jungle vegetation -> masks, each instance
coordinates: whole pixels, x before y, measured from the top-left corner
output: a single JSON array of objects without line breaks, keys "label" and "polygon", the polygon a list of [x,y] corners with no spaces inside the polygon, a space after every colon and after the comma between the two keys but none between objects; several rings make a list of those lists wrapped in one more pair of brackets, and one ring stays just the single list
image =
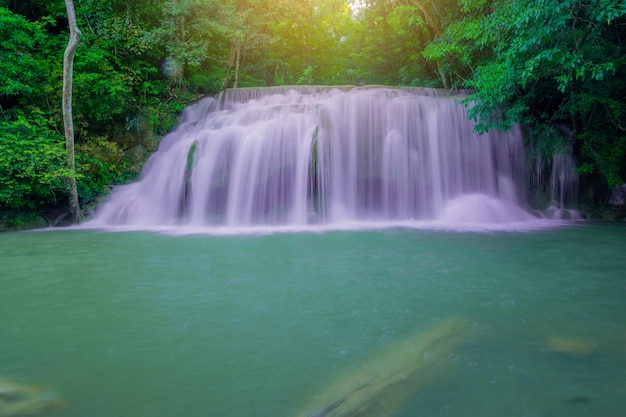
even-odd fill
[{"label": "jungle vegetation", "polygon": [[[564,147],[573,147],[586,194],[599,205],[607,201],[610,187],[626,182],[626,0],[155,0],[147,2],[124,0],[74,0],[77,24],[82,34],[74,59],[73,90],[76,172],[80,204],[88,204],[112,185],[136,179],[145,159],[157,146],[160,137],[172,128],[181,109],[199,97],[229,87],[305,84],[336,85],[380,84],[470,89],[471,113],[480,131],[523,122],[531,148],[549,155]],[[73,174],[67,167],[62,113],[63,55],[69,36],[68,16],[63,0],[0,0],[0,222],[15,226],[29,216],[46,214],[48,222],[69,208],[68,183]]]}]

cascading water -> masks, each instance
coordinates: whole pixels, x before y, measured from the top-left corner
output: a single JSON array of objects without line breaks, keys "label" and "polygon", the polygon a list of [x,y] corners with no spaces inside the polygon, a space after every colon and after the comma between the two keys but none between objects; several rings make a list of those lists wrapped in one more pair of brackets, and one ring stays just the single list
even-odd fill
[{"label": "cascading water", "polygon": [[149,159],[138,182],[117,188],[98,211],[91,225],[159,226],[176,225],[224,227],[334,225],[358,222],[437,222],[442,224],[526,222],[537,219],[522,208],[525,167],[524,147],[519,128],[506,132],[493,131],[481,136],[475,135],[464,106],[458,103],[458,97],[442,96],[440,91],[426,89],[290,87],[228,90],[215,98],[207,98],[187,109],[178,128],[162,140],[159,150]]},{"label": "cascading water", "polygon": [[[533,201],[532,206],[544,208],[544,210],[536,212],[539,216],[552,219],[580,220],[583,216],[575,209],[577,205],[578,183],[578,176],[571,146],[564,145],[558,147],[551,157],[547,158],[538,150],[531,150],[533,157],[531,161],[533,168],[530,172],[530,180],[531,194]],[[571,142],[571,133],[567,137]],[[556,137],[555,142],[561,138]]]},{"label": "cascading water", "polygon": [[570,151],[565,154],[557,154],[553,157],[550,187],[551,193],[551,203],[545,214],[552,218],[563,219],[581,219],[580,215],[576,210],[569,208],[575,206],[578,183],[578,175],[575,169],[576,165]]}]

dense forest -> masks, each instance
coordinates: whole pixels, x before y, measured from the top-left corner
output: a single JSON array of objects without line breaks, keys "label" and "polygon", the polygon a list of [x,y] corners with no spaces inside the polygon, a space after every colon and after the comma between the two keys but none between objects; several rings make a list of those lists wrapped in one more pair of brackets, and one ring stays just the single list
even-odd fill
[{"label": "dense forest", "polygon": [[[201,96],[234,87],[304,84],[337,85],[379,84],[469,89],[470,116],[476,120],[478,130],[505,128],[522,121],[531,148],[546,155],[571,147],[578,162],[583,200],[599,206],[608,201],[611,188],[626,182],[626,0],[157,0],[151,1],[109,0],[75,0],[77,22],[82,34],[74,60],[73,106],[76,148],[76,178],[81,206],[88,206],[112,185],[135,180],[146,158],[155,150],[161,136],[171,130],[181,109]],[[68,211],[68,179],[62,111],[63,56],[70,32],[65,4],[62,0],[0,0],[0,228],[15,227],[37,220],[51,225]]]}]

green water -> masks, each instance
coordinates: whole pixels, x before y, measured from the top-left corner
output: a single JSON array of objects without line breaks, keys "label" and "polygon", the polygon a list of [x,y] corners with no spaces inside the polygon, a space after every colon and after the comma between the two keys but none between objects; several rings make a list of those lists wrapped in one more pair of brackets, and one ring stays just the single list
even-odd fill
[{"label": "green water", "polygon": [[[38,415],[106,417],[205,416],[292,416],[338,378],[405,337],[430,328],[449,316],[466,317],[478,332],[446,357],[446,372],[423,383],[395,413],[399,416],[574,416],[613,417],[623,415],[626,384],[626,226],[586,224],[532,233],[463,233],[417,230],[400,230],[278,234],[261,236],[175,236],[138,232],[59,231],[0,234],[0,377],[53,391],[66,403],[66,409]],[[555,337],[584,346],[577,355],[549,345]]]}]

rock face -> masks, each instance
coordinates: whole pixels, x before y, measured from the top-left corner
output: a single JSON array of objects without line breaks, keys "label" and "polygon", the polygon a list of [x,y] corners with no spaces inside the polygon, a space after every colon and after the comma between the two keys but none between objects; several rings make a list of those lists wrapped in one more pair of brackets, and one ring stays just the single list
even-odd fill
[{"label": "rock face", "polygon": [[61,408],[64,404],[58,398],[56,394],[39,387],[21,384],[6,378],[0,378],[0,417],[13,417],[37,415],[43,412]]}]

